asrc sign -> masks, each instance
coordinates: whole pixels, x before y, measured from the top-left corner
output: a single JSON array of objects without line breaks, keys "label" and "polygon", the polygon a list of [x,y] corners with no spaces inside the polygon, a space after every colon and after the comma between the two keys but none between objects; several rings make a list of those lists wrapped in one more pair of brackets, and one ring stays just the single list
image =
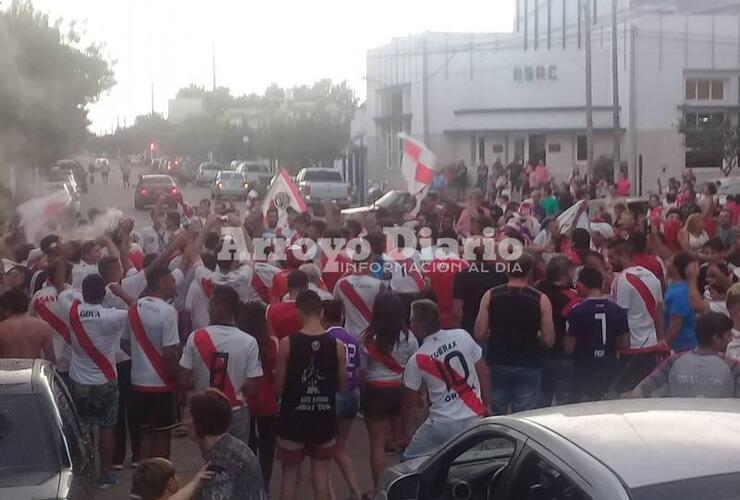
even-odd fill
[{"label": "asrc sign", "polygon": [[557,65],[551,65],[546,66],[542,65],[538,65],[536,66],[522,66],[514,67],[514,81],[521,82],[544,81],[548,80],[553,81],[557,81]]}]

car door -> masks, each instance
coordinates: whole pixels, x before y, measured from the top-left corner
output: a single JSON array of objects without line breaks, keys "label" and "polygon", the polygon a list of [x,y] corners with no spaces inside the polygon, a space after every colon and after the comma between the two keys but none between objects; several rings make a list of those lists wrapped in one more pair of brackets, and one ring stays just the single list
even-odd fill
[{"label": "car door", "polygon": [[511,464],[508,477],[499,486],[487,500],[595,500],[594,492],[590,484],[566,463],[536,442],[530,439],[517,458],[516,463]]}]

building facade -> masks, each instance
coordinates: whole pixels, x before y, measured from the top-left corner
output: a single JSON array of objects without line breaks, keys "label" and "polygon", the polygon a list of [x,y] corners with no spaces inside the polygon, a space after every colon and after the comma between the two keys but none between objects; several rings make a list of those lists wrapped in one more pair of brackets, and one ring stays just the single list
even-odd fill
[{"label": "building facade", "polygon": [[362,124],[354,124],[353,138],[360,136],[366,151],[367,178],[370,183],[390,178],[395,186],[403,185],[399,170],[401,148],[397,133],[405,132],[423,141],[437,154],[439,167],[462,160],[469,166],[500,159],[505,165],[517,157],[525,161],[545,160],[555,178],[565,179],[577,164],[584,173],[587,159],[586,128],[586,104],[585,5],[588,1],[592,19],[592,101],[594,132],[594,158],[613,156],[613,84],[618,83],[620,156],[627,164],[636,195],[658,190],[658,179],[665,187],[668,177],[677,177],[688,163],[700,177],[719,177],[718,162],[686,149],[679,125],[684,121],[699,125],[730,118],[740,112],[740,0],[617,0],[617,22],[618,74],[615,80],[612,69],[612,0],[518,0],[512,33],[426,33],[394,40],[367,53],[367,95]]}]

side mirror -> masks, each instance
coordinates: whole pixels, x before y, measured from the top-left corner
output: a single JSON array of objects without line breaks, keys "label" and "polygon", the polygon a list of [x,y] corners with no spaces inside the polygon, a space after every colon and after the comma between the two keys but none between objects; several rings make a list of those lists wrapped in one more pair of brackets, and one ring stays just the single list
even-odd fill
[{"label": "side mirror", "polygon": [[387,500],[417,500],[419,492],[420,476],[419,474],[412,474],[400,478],[390,484],[390,485],[385,496]]}]

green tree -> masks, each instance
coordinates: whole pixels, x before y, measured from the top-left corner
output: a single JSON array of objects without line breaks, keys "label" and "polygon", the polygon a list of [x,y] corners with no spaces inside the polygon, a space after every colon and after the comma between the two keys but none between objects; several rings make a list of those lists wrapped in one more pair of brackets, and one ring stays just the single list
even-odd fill
[{"label": "green tree", "polygon": [[88,113],[87,106],[97,100],[100,94],[113,86],[114,80],[111,63],[102,56],[100,46],[96,44],[83,45],[73,22],[66,33],[62,33],[61,20],[51,23],[47,15],[35,10],[29,0],[14,0],[5,11],[0,11],[0,109],[0,158],[11,164],[26,166],[45,166],[57,159],[77,151],[87,140]]}]

